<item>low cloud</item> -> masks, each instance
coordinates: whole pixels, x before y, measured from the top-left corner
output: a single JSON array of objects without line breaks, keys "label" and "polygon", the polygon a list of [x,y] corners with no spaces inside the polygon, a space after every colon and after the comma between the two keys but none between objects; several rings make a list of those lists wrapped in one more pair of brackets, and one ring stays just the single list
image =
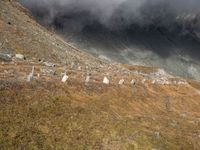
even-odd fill
[{"label": "low cloud", "polygon": [[33,12],[35,16],[39,18],[43,23],[51,25],[58,23],[63,27],[69,22],[80,28],[86,25],[90,25],[94,23],[98,23],[110,29],[123,29],[128,27],[131,25],[148,26],[152,24],[156,26],[166,27],[173,30],[174,24],[180,25],[183,30],[193,30],[198,31],[200,28],[199,14],[200,0],[108,0],[55,0],[20,0],[21,4],[22,3]]}]

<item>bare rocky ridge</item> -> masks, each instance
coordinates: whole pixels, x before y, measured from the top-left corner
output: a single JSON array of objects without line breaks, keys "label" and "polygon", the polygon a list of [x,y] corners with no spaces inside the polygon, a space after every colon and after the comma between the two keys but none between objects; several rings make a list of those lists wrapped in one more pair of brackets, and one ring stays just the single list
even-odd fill
[{"label": "bare rocky ridge", "polygon": [[6,1],[5,0],[0,2],[1,16],[0,14],[1,20],[0,24],[1,30],[0,35],[1,47],[1,51],[12,53],[21,53],[25,54],[29,58],[33,57],[38,59],[42,59],[47,61],[51,61],[58,62],[64,64],[71,64],[71,62],[93,68],[97,67],[101,64],[102,65],[106,65],[104,62],[85,53],[77,49],[66,43],[59,37],[54,34],[49,32],[43,27],[36,23],[31,17],[27,15],[28,11],[21,7],[18,3],[14,2]]},{"label": "bare rocky ridge", "polygon": [[[66,43],[58,36],[48,31],[33,20],[30,13],[14,1],[1,0],[0,3],[0,145],[1,149],[100,149],[111,149],[115,150],[128,149],[199,149],[200,145],[200,86],[199,82],[180,78],[169,75],[162,69],[109,63],[94,57]],[[60,82],[65,74],[70,78],[64,82]],[[108,79],[110,84],[104,84],[102,79]]]}]

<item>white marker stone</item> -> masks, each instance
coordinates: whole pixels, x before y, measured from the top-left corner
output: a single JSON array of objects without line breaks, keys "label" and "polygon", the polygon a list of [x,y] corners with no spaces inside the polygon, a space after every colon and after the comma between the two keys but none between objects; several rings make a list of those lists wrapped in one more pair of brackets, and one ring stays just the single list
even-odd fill
[{"label": "white marker stone", "polygon": [[27,81],[29,82],[33,80],[34,78],[34,66],[32,67],[32,71],[27,77]]},{"label": "white marker stone", "polygon": [[142,84],[145,84],[146,80],[147,79],[143,79],[142,82]]},{"label": "white marker stone", "polygon": [[166,85],[170,85],[172,83],[170,81],[166,81],[165,83]]},{"label": "white marker stone", "polygon": [[156,82],[156,80],[154,80],[153,79],[152,84],[155,84]]},{"label": "white marker stone", "polygon": [[82,69],[80,65],[78,68],[79,71]]},{"label": "white marker stone", "polygon": [[62,79],[62,82],[65,83],[68,79],[69,77],[65,74]]},{"label": "white marker stone", "polygon": [[24,55],[20,54],[17,54],[14,56],[18,59],[22,59],[21,60],[25,59]]},{"label": "white marker stone", "polygon": [[109,81],[107,77],[104,77],[103,82],[103,83],[108,85],[109,83]]},{"label": "white marker stone", "polygon": [[123,85],[125,81],[124,79],[121,79],[118,84],[121,85]]},{"label": "white marker stone", "polygon": [[40,74],[38,72],[37,77],[40,78]]},{"label": "white marker stone", "polygon": [[71,64],[71,69],[73,69],[75,65],[73,61]]},{"label": "white marker stone", "polygon": [[135,79],[133,79],[130,83],[133,85],[137,84],[136,83]]},{"label": "white marker stone", "polygon": [[87,76],[85,82],[86,83],[88,83],[90,80],[90,76]]}]

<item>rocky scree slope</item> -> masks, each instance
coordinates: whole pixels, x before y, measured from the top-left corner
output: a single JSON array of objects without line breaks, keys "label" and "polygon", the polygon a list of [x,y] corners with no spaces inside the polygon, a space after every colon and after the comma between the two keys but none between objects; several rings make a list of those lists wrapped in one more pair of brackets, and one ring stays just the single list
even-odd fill
[{"label": "rocky scree slope", "polygon": [[[1,149],[101,149],[109,149],[118,150],[125,149],[199,149],[200,145],[200,93],[199,95],[200,84],[195,81],[185,80],[167,75],[164,71],[145,67],[110,64],[106,63],[87,54],[65,43],[61,38],[50,32],[35,22],[24,8],[14,1],[0,0],[0,53],[12,55],[8,61],[0,58],[0,145]],[[26,77],[31,71],[32,66],[35,66],[34,79],[32,82],[26,82]],[[66,83],[61,83],[62,74],[67,68],[67,72],[70,77]],[[103,85],[102,80],[105,75],[110,79],[111,83],[108,85]],[[85,77],[89,71],[92,77],[90,82],[85,85]],[[26,58],[26,60],[16,58],[15,54],[23,54]],[[118,85],[119,79],[125,79],[124,85]],[[134,86],[130,84],[132,79],[136,80]]]}]

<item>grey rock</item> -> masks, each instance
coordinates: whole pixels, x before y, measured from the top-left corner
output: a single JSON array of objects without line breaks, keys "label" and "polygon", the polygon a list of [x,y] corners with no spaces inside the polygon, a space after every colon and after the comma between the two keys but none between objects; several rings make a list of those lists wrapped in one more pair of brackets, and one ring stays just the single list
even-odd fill
[{"label": "grey rock", "polygon": [[27,77],[27,82],[31,82],[34,78],[32,74],[29,74]]},{"label": "grey rock", "polygon": [[44,65],[48,67],[56,67],[56,65],[52,63],[48,62],[44,62]]},{"label": "grey rock", "polygon": [[46,75],[50,75],[53,76],[57,74],[58,73],[54,70],[45,68],[41,68],[43,69],[40,69],[41,73]]},{"label": "grey rock", "polygon": [[155,137],[156,139],[160,139],[160,132],[155,132]]},{"label": "grey rock", "polygon": [[12,61],[12,55],[10,54],[0,53],[0,60],[5,61]]}]

